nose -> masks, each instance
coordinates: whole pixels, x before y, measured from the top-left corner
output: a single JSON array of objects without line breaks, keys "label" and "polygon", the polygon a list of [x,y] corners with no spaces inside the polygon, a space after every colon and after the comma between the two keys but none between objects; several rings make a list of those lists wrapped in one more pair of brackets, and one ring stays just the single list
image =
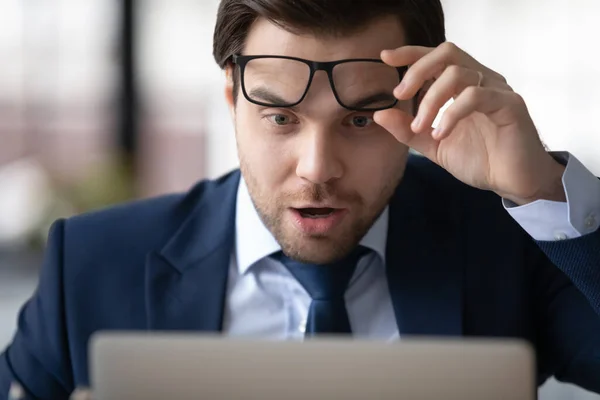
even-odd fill
[{"label": "nose", "polygon": [[298,148],[299,155],[296,170],[297,176],[314,184],[323,184],[341,178],[343,174],[343,165],[340,158],[340,149],[335,143],[335,138],[326,132],[319,130],[315,130],[306,134],[304,139]]}]

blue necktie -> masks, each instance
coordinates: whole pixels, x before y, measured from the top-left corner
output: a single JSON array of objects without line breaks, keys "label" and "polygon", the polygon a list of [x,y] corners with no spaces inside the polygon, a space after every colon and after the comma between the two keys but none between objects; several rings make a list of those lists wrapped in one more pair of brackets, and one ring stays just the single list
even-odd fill
[{"label": "blue necktie", "polygon": [[359,245],[348,257],[334,263],[321,265],[301,263],[284,255],[281,251],[275,254],[273,258],[283,263],[310,295],[312,300],[309,310],[305,335],[310,336],[317,334],[335,334],[352,333],[345,304],[344,295],[359,259],[369,250]]}]

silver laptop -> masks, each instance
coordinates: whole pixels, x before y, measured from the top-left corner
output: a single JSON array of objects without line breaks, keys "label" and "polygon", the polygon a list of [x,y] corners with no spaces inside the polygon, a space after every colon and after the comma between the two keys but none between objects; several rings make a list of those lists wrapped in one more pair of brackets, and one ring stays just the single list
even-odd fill
[{"label": "silver laptop", "polygon": [[513,341],[494,341],[407,339],[393,343],[328,338],[301,342],[284,342],[179,334],[102,333],[92,337],[90,364],[94,398],[99,400],[244,399],[279,400],[363,399],[458,400],[533,400],[536,395],[534,353],[528,345]]}]

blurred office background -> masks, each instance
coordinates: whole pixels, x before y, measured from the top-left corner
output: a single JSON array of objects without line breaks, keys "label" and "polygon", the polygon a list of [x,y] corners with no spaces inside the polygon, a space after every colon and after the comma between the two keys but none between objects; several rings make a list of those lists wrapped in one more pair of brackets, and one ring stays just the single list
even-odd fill
[{"label": "blurred office background", "polygon": [[[19,308],[35,288],[41,252],[49,224],[55,219],[131,199],[184,190],[201,178],[214,178],[238,165],[231,120],[222,95],[223,75],[211,58],[212,34],[218,0],[136,0],[104,1],[52,0],[4,0],[0,13],[0,349],[10,342]],[[600,106],[600,24],[600,3],[596,0],[445,0],[448,37],[485,64],[505,75],[513,88],[524,96],[542,137],[551,150],[569,150],[600,176],[600,128],[596,117]],[[551,382],[540,390],[540,399],[581,400],[600,398],[569,386]]]}]

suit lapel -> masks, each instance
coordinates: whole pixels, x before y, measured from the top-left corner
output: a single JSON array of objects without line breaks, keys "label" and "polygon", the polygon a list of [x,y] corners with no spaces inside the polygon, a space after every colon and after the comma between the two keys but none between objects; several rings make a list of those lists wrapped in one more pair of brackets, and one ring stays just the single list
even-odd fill
[{"label": "suit lapel", "polygon": [[226,294],[228,273],[234,241],[235,217],[235,202],[240,173],[236,171],[220,182],[204,182],[202,197],[187,219],[165,247],[148,255],[146,266],[146,295],[148,330],[183,330],[218,331],[222,330],[224,304]]},{"label": "suit lapel", "polygon": [[[455,209],[448,198],[440,198],[439,194],[427,187],[428,182],[419,176],[418,169],[409,163],[404,178],[390,204],[389,227],[386,254],[386,268],[389,287],[398,327],[402,335],[432,335],[457,336],[462,334],[462,314],[463,264],[457,218],[446,211]],[[219,183],[206,183],[198,205],[165,247],[148,255],[146,265],[146,307],[149,330],[183,330],[218,331],[222,329],[228,273],[234,241],[236,192],[239,182],[239,172],[235,172]]]},{"label": "suit lapel", "polygon": [[390,203],[390,215],[386,255],[386,268],[389,287],[399,330],[403,335],[448,336],[458,336],[462,334],[462,316],[463,262],[459,240],[457,216],[447,210],[453,210],[449,196],[439,197],[444,193],[436,193],[437,187],[423,178],[417,168],[409,163],[404,177],[394,198]]}]

